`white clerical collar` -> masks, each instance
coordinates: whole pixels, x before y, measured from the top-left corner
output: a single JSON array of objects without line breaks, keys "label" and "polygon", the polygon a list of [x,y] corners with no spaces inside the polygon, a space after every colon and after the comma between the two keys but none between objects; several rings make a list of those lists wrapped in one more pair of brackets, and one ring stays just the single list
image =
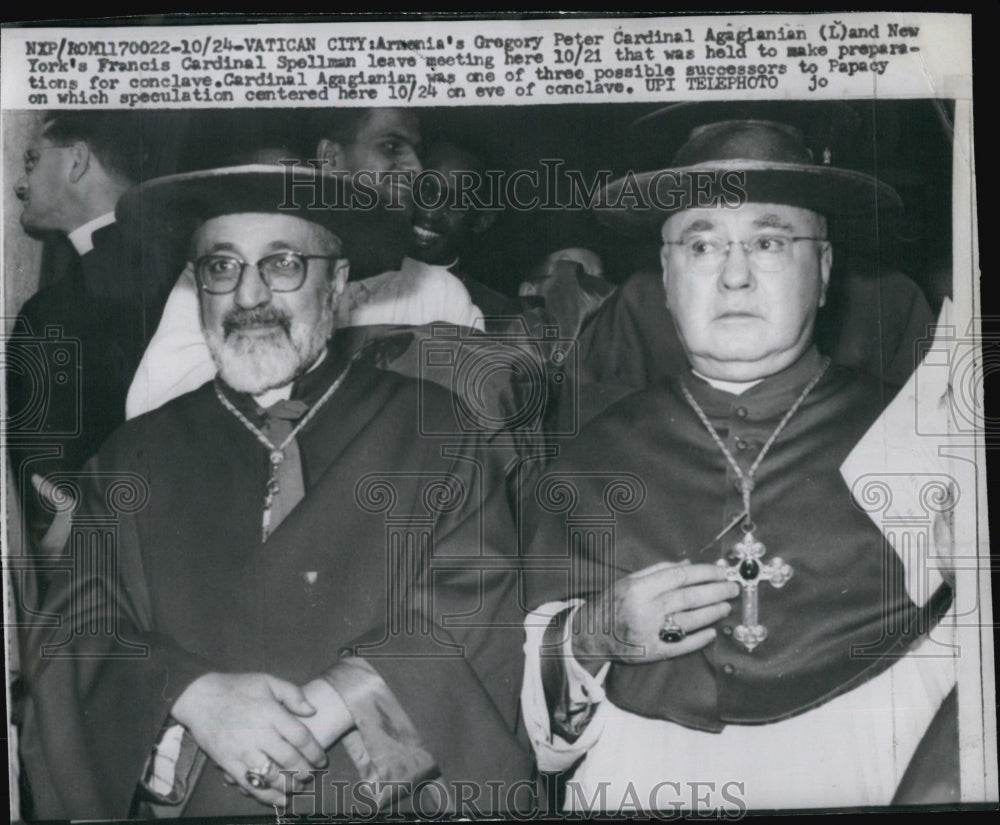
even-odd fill
[{"label": "white clerical collar", "polygon": [[[289,400],[293,388],[294,380],[285,385],[268,390],[258,395],[252,395],[258,406],[265,409],[280,401]],[[307,371],[311,372],[319,366],[325,359],[327,355],[327,351],[325,348],[321,355]]]},{"label": "white clerical collar", "polygon": [[80,256],[87,254],[94,248],[92,239],[93,233],[99,229],[114,223],[116,219],[113,210],[89,221],[68,233],[68,238]]},{"label": "white clerical collar", "polygon": [[736,382],[723,380],[706,376],[700,373],[696,370],[692,369],[693,374],[708,383],[715,388],[736,395],[740,395],[759,383],[765,379],[761,378],[745,382]]}]

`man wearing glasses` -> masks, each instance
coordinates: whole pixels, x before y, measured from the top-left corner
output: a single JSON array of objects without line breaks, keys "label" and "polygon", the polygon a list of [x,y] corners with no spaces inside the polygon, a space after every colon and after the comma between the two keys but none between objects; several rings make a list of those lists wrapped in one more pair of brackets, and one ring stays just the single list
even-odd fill
[{"label": "man wearing glasses", "polygon": [[[530,757],[514,740],[520,636],[515,594],[516,538],[503,482],[508,449],[487,447],[479,436],[441,442],[419,436],[419,423],[454,415],[449,393],[379,368],[391,338],[359,349],[335,326],[351,254],[393,231],[398,212],[286,206],[283,168],[258,165],[197,172],[153,180],[124,196],[117,214],[128,232],[153,215],[166,232],[194,222],[188,270],[198,287],[198,314],[219,377],[118,429],[89,464],[69,548],[88,547],[87,529],[102,519],[115,522],[112,559],[92,570],[81,563],[54,584],[44,608],[81,633],[39,628],[24,648],[31,691],[24,734],[36,818],[204,817],[296,813],[371,815],[380,807],[402,805],[425,817],[463,805],[464,814],[501,810],[516,803],[484,783],[522,783],[530,774]],[[318,172],[311,168],[293,170],[297,181]]]},{"label": "man wearing glasses", "polygon": [[[690,369],[657,387],[628,397],[597,416],[540,481],[535,497],[543,507],[528,562],[555,569],[530,575],[529,600],[540,607],[529,619],[523,708],[542,771],[569,771],[566,808],[727,811],[945,801],[956,792],[957,748],[953,664],[926,635],[952,600],[949,586],[912,598],[904,584],[905,565],[853,497],[838,468],[891,399],[891,391],[875,379],[832,364],[812,343],[816,313],[825,301],[833,257],[825,216],[899,204],[894,191],[868,176],[813,163],[797,129],[770,121],[727,121],[696,128],[670,168],[609,184],[600,217],[616,228],[660,234],[664,293]],[[615,511],[613,541],[568,541],[564,502],[571,498],[573,519]],[[917,777],[929,760],[933,782]]]},{"label": "man wearing glasses", "polygon": [[[353,261],[352,277],[337,308],[339,325],[364,328],[374,336],[389,326],[445,322],[481,330],[483,311],[475,305],[465,286],[444,267],[430,265],[406,256],[410,230],[403,226],[398,238],[386,235]],[[421,138],[419,120],[411,110],[392,108],[316,111],[310,131],[322,136],[316,144],[315,157],[325,161],[329,169],[360,177],[387,197],[394,196],[409,209],[409,181],[422,167],[418,154]],[[126,414],[129,419],[156,407],[212,378],[216,368],[194,319],[195,287],[188,272],[179,277],[164,308],[163,318],[143,357],[127,397]],[[278,159],[288,154],[276,153]]]}]

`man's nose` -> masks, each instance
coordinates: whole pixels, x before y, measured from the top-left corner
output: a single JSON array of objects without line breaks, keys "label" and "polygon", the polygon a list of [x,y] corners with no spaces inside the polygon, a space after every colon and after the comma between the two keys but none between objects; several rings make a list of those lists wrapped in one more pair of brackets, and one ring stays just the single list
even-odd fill
[{"label": "man's nose", "polygon": [[749,262],[745,249],[741,243],[735,241],[730,244],[728,255],[725,260],[720,278],[720,286],[724,289],[732,290],[749,288],[753,283],[753,276],[750,269]]},{"label": "man's nose", "polygon": [[271,299],[271,291],[256,266],[252,264],[247,264],[236,290],[234,298],[237,305],[245,309],[250,309],[267,304]]}]

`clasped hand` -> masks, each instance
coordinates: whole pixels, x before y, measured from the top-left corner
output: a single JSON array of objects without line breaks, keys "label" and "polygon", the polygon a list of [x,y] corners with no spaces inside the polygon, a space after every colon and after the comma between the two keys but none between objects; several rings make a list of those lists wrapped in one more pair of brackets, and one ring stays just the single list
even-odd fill
[{"label": "clasped hand", "polygon": [[[313,778],[307,771],[327,767],[326,749],[351,727],[350,715],[333,689],[317,680],[302,687],[263,673],[208,673],[193,681],[176,702],[172,710],[173,717],[184,726],[197,743],[225,774],[227,779],[263,804],[282,805],[286,798],[281,770],[296,771],[292,789],[298,789]],[[266,785],[256,788],[249,782],[248,772],[260,773]]]}]

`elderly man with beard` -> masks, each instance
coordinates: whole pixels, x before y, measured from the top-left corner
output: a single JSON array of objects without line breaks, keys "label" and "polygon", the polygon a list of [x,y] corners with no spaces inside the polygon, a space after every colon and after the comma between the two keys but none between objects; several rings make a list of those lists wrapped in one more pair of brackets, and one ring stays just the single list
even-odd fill
[{"label": "elderly man with beard", "polygon": [[[382,334],[388,326],[448,323],[481,330],[483,310],[475,304],[462,282],[444,267],[406,257],[411,228],[403,225],[398,232],[384,235],[352,263],[352,275],[336,308],[338,326],[361,328],[368,334],[355,336],[359,341]],[[409,183],[422,168],[418,153],[421,139],[419,122],[412,110],[387,108],[316,112],[310,131],[325,135],[317,140],[313,155],[330,170],[345,173],[410,210]],[[217,369],[195,320],[196,287],[188,271],[178,279],[167,300],[161,320],[139,364],[126,401],[126,418],[133,418],[203,384],[214,376]],[[275,163],[293,153],[272,147],[262,147],[250,157],[241,158],[244,163],[267,161]]]},{"label": "elderly man with beard", "polygon": [[87,466],[64,566],[73,573],[56,577],[44,610],[62,622],[36,631],[25,651],[30,698],[24,736],[34,744],[25,755],[37,818],[114,818],[130,816],[240,816],[279,812],[366,815],[401,800],[419,814],[449,810],[467,815],[499,811],[516,803],[497,789],[526,786],[531,760],[513,737],[517,692],[516,538],[502,478],[509,451],[477,435],[442,443],[419,435],[419,422],[453,415],[448,392],[379,368],[391,338],[358,348],[335,322],[352,254],[392,229],[386,210],[282,209],[284,169],[262,165],[193,172],[154,180],[125,196],[117,212],[126,229],[153,212],[164,228],[195,217],[188,271],[198,285],[200,322],[219,377],[120,428]]}]

